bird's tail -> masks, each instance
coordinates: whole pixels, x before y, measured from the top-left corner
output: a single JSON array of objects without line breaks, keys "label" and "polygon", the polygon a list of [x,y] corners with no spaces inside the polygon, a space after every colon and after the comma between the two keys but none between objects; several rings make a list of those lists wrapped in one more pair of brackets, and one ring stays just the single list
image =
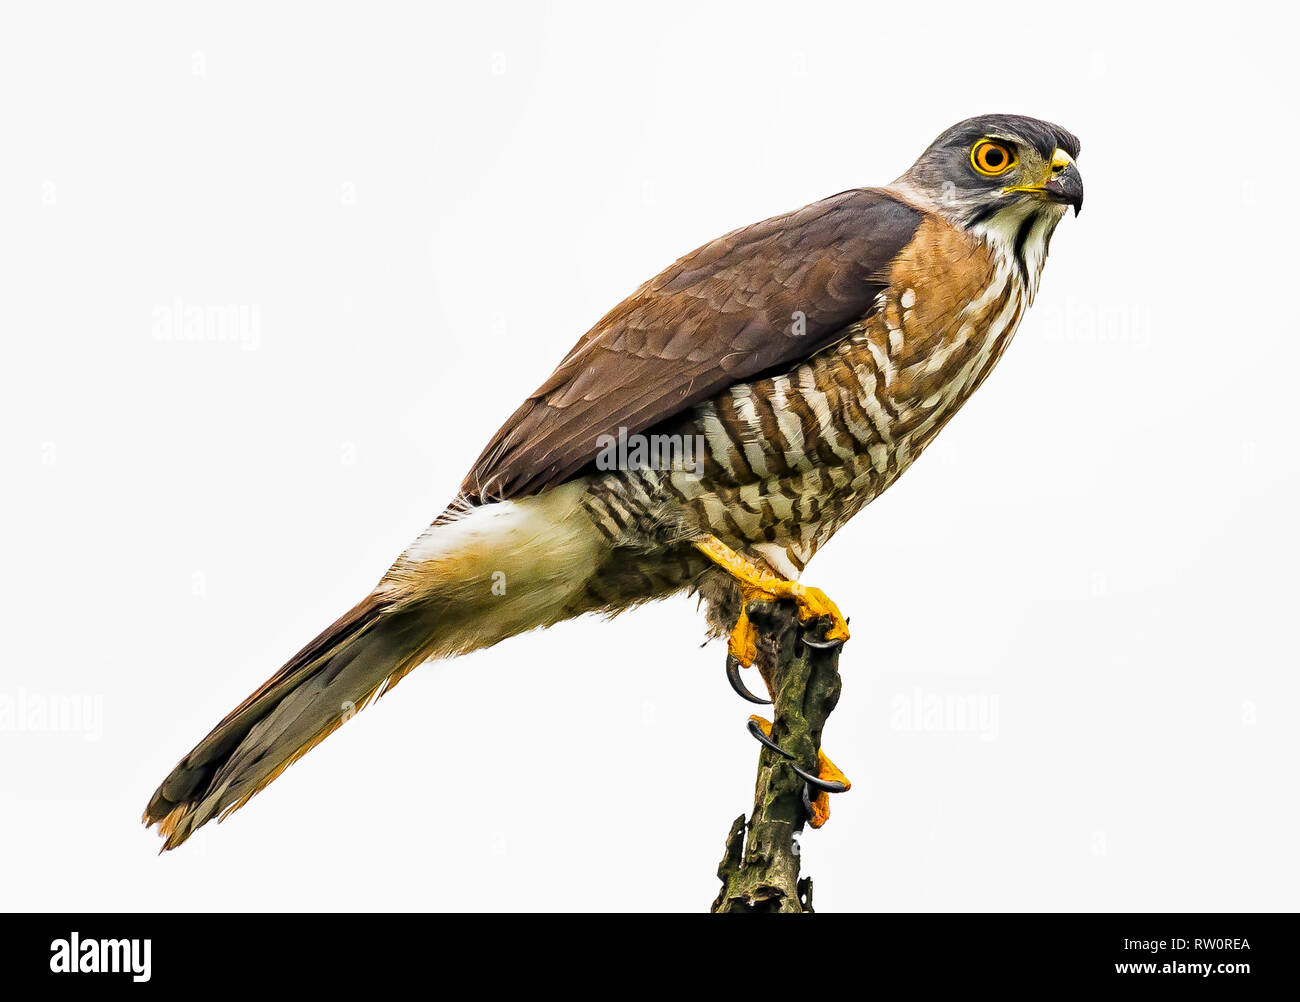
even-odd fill
[{"label": "bird's tail", "polygon": [[534,627],[550,625],[569,616],[603,545],[597,532],[578,506],[580,486],[572,483],[532,498],[480,506],[448,521],[438,520],[406,551],[373,593],[321,634],[230,713],[171,772],[152,797],[142,817],[147,827],[157,823],[166,849],[175,848],[214,816],[220,820],[243,805],[331,732],[423,661],[469,652]]}]

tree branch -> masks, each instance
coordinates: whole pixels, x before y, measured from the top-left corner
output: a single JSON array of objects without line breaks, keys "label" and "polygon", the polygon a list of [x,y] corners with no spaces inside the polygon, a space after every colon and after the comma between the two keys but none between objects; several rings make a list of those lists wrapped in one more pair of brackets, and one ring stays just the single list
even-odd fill
[{"label": "tree branch", "polygon": [[[754,805],[748,825],[743,814],[732,825],[717,874],[724,884],[712,907],[712,912],[812,912],[812,880],[799,878],[799,848],[794,838],[803,828],[807,816],[803,803],[804,782],[785,759],[764,746],[760,753]],[[821,638],[824,624],[799,624],[794,603],[761,600],[748,604],[747,612],[758,636],[758,666],[771,692],[776,693],[771,738],[792,755],[800,767],[815,774],[823,727],[839,699],[841,683],[838,671],[839,645],[829,649],[815,649],[804,644],[801,637]]]}]

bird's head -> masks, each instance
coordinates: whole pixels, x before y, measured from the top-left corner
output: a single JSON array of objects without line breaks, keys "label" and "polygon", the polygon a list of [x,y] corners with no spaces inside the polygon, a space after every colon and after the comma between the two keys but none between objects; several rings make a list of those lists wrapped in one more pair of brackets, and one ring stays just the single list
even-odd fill
[{"label": "bird's head", "polygon": [[1081,145],[1074,135],[1057,125],[1028,117],[1012,115],[986,115],[964,120],[942,133],[895,185],[920,197],[956,224],[965,227],[991,223],[998,217],[1020,221],[1029,216],[1048,215],[1054,223],[1072,205],[1077,216],[1083,201],[1082,179],[1075,162]]}]

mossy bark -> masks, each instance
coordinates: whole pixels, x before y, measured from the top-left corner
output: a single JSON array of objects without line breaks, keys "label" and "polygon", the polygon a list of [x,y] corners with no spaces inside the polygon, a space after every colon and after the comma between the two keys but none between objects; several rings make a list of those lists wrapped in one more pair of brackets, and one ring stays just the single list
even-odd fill
[{"label": "mossy bark", "polygon": [[[724,884],[712,907],[712,912],[812,912],[812,880],[800,877],[800,861],[797,837],[807,820],[803,800],[804,782],[794,771],[787,760],[761,745],[754,804],[748,825],[743,814],[733,823],[717,874]],[[841,682],[838,670],[839,647],[818,650],[802,643],[804,634],[815,640],[822,638],[826,623],[799,624],[794,602],[756,601],[746,608],[758,636],[758,666],[775,697],[772,739],[793,755],[799,767],[815,774],[823,727],[840,696]]]}]

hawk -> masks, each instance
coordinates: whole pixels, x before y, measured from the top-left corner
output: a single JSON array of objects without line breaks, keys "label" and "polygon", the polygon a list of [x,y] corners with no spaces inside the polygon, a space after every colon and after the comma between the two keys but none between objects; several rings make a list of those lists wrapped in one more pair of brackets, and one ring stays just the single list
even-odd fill
[{"label": "hawk", "polygon": [[[711,634],[727,637],[729,674],[755,662],[754,637],[743,608],[759,595],[796,601],[801,619],[826,622],[820,643],[842,643],[848,626],[833,601],[798,579],[818,548],[911,465],[996,365],[1035,296],[1053,232],[1068,208],[1083,203],[1076,136],[1058,126],[1023,116],[989,115],[964,120],[941,134],[897,181],[883,187],[850,190],[727,234],[695,250],[650,279],[597,323],[493,436],[447,509],[402,553],[369,595],[311,642],[229,714],[177,764],[150,799],[143,821],[159,825],[166,850],[182,844],[200,825],[238,809],[355,712],[425,661],[458,655],[588,612],[611,614],[676,593],[692,590],[704,599]],[[815,783],[819,791],[845,789],[844,776],[821,754]],[[822,792],[812,822],[826,820]]]}]

